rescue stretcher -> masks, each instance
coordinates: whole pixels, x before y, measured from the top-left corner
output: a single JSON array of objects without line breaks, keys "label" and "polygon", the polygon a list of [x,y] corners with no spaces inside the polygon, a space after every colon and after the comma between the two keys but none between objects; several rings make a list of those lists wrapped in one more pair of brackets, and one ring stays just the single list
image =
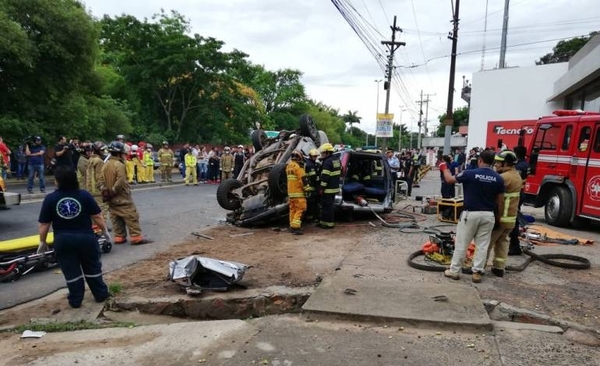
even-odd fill
[{"label": "rescue stretcher", "polygon": [[[53,245],[54,237],[51,231],[47,237],[48,250],[43,253],[37,253],[39,242],[39,236],[35,235],[11,240],[0,241],[0,282],[12,282],[17,280],[22,276],[33,271],[40,271],[58,266]],[[112,244],[108,238],[102,234],[99,229],[95,229],[94,232],[101,250],[104,253],[109,253],[112,248]]]}]

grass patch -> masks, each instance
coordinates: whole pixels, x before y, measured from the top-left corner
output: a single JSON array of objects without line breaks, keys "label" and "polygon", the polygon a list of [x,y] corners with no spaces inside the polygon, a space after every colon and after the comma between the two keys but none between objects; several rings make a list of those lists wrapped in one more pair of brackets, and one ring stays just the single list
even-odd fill
[{"label": "grass patch", "polygon": [[112,283],[108,285],[110,295],[114,296],[122,292],[123,288],[122,284],[117,282],[113,283]]},{"label": "grass patch", "polygon": [[62,332],[92,329],[97,329],[119,327],[133,328],[136,324],[131,322],[100,323],[85,321],[79,321],[77,322],[59,322],[39,323],[35,323],[20,325],[9,330],[6,332],[12,332],[21,333],[26,330],[37,331],[43,331],[48,333],[57,332]]}]

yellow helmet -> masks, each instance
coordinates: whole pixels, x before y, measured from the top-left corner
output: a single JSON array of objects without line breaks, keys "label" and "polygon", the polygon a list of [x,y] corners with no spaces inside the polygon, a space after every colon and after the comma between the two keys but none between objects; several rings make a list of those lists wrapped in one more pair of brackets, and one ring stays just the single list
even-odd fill
[{"label": "yellow helmet", "polygon": [[291,159],[297,161],[303,161],[304,159],[302,153],[296,150],[291,152]]},{"label": "yellow helmet", "polygon": [[318,150],[316,149],[311,149],[309,152],[309,156],[318,156],[320,155]]},{"label": "yellow helmet", "polygon": [[321,153],[326,152],[334,152],[334,148],[332,144],[330,143],[325,143],[321,145],[320,149]]},{"label": "yellow helmet", "polygon": [[504,162],[505,162],[509,165],[514,165],[517,160],[517,158],[514,152],[509,150],[505,150],[495,155],[495,161]]}]

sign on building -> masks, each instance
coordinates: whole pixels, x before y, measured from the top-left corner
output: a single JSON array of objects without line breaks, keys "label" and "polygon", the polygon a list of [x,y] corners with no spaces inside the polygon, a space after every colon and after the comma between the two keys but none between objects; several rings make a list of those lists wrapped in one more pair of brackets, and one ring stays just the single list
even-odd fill
[{"label": "sign on building", "polygon": [[393,120],[394,114],[383,114],[379,113],[381,114],[377,114],[376,137],[382,137],[386,138],[389,137],[393,137]]}]

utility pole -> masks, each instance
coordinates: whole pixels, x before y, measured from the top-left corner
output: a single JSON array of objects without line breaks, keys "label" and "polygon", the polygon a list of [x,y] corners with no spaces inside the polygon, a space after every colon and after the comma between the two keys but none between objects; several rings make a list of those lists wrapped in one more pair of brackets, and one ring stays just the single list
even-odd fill
[{"label": "utility pole", "polygon": [[402,120],[403,112],[407,110],[401,105],[400,108],[399,127],[399,134],[398,147],[398,151],[401,151],[402,141]]},{"label": "utility pole", "polygon": [[435,96],[437,94],[433,94],[427,93],[426,95],[426,99],[422,101],[425,105],[426,103],[426,108],[424,124],[424,132],[427,137],[428,131],[428,110],[429,102],[431,102],[432,101],[428,98],[431,96]]},{"label": "utility pole", "polygon": [[450,154],[450,148],[452,129],[454,121],[453,116],[453,103],[454,87],[456,63],[456,58],[458,34],[459,14],[459,10],[460,0],[456,0],[456,4],[453,8],[453,31],[449,34],[448,38],[452,40],[452,45],[449,80],[448,95],[446,116],[445,125],[445,133],[443,154]]},{"label": "utility pole", "polygon": [[[388,62],[386,73],[386,80],[384,83],[384,89],[387,91],[386,96],[385,110],[385,114],[389,114],[390,95],[391,89],[391,83],[393,68],[394,68],[393,64],[394,54],[397,49],[401,46],[405,46],[407,44],[404,42],[396,42],[395,36],[396,32],[402,32],[402,29],[396,26],[397,17],[394,15],[393,26],[391,26],[392,34],[391,41],[382,41],[381,44],[387,46],[389,51]],[[383,138],[383,149],[385,150],[387,147],[387,138]]]},{"label": "utility pole", "polygon": [[505,60],[507,41],[508,20],[509,18],[509,6],[510,0],[505,0],[504,13],[502,33],[501,40],[500,56],[499,63],[499,69],[505,68]]},{"label": "utility pole", "polygon": [[423,101],[423,90],[421,90],[420,95],[420,100],[415,102],[419,105],[419,115],[418,128],[418,132],[417,149],[421,149],[421,131],[422,123],[423,107],[422,109]]},{"label": "utility pole", "polygon": [[[376,116],[376,124],[377,124],[377,116],[379,113],[379,92],[380,88],[379,88],[381,80],[382,81],[384,80],[380,79],[379,80],[375,80],[375,81],[377,84],[377,97]],[[377,146],[377,125],[376,125],[375,138],[375,140],[374,145]],[[366,146],[368,146],[368,141],[367,144]],[[368,139],[368,135],[367,133],[367,137]]]}]

